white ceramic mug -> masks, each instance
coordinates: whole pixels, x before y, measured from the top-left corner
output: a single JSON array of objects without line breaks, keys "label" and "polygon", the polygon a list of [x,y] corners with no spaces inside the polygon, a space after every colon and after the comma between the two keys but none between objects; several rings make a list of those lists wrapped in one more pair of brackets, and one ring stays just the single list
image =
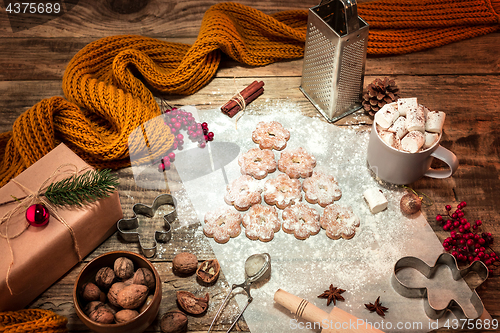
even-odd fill
[{"label": "white ceramic mug", "polygon": [[[378,178],[391,183],[400,185],[413,183],[424,176],[435,178],[446,178],[451,176],[458,168],[458,159],[453,153],[439,144],[441,137],[429,148],[419,152],[411,153],[399,150],[389,146],[381,139],[378,133],[374,122],[372,128],[369,141],[367,155],[368,166]],[[430,167],[434,157],[441,160],[447,164],[449,168],[442,170],[435,170]]]}]

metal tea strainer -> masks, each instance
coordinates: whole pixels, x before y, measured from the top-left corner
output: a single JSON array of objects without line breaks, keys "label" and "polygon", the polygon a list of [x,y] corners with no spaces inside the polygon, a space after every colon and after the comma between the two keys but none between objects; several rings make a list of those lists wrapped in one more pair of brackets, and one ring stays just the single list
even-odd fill
[{"label": "metal tea strainer", "polygon": [[230,332],[248,306],[253,300],[252,296],[250,294],[250,288],[252,284],[263,280],[269,276],[271,269],[271,256],[267,253],[260,254],[255,254],[248,257],[245,263],[245,281],[241,284],[233,284],[230,293],[227,295],[215,316],[209,328],[208,333],[210,332],[218,317],[227,303],[234,289],[238,288],[242,288],[247,295],[247,303],[241,312],[237,316],[230,327],[227,332]]}]

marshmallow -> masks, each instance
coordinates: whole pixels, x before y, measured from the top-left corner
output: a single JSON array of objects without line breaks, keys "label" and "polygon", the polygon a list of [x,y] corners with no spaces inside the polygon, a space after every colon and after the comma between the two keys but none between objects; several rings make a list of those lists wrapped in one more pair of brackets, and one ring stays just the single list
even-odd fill
[{"label": "marshmallow", "polygon": [[393,147],[397,147],[396,146],[397,141],[395,133],[386,131],[380,131],[379,134],[380,138],[389,146]]},{"label": "marshmallow", "polygon": [[424,107],[420,105],[415,109],[408,109],[406,115],[406,128],[408,132],[415,131],[419,131],[423,133],[425,132],[426,122]]},{"label": "marshmallow", "polygon": [[405,124],[406,120],[403,116],[397,118],[397,119],[393,124],[388,130],[389,131],[395,133],[396,138],[399,140],[405,136],[408,132],[408,131]]},{"label": "marshmallow", "polygon": [[441,111],[430,111],[427,113],[425,129],[427,132],[440,133],[443,127],[445,119],[445,113]]},{"label": "marshmallow", "polygon": [[406,116],[409,110],[416,110],[418,107],[417,98],[399,98],[397,102],[397,107],[398,111],[401,116]]},{"label": "marshmallow", "polygon": [[381,127],[385,129],[389,128],[399,116],[399,113],[397,109],[391,104],[385,104],[375,115],[374,119],[376,123],[377,124]]},{"label": "marshmallow", "polygon": [[365,190],[363,193],[364,198],[366,201],[372,214],[375,214],[387,208],[388,202],[381,190],[380,190],[376,188],[372,188]]},{"label": "marshmallow", "polygon": [[440,134],[436,133],[425,132],[425,141],[423,147],[423,149],[426,149],[430,147],[438,140]]},{"label": "marshmallow", "polygon": [[410,131],[401,141],[401,149],[408,152],[413,153],[414,153],[418,152],[420,148],[424,145],[425,139],[424,135],[422,132],[418,131]]}]

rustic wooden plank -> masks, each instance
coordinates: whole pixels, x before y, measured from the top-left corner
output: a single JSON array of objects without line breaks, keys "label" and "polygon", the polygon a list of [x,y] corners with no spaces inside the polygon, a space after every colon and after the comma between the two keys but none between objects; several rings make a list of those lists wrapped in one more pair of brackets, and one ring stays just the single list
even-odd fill
[{"label": "rustic wooden plank", "polygon": [[[500,60],[496,55],[500,53],[500,33],[495,33],[447,45],[424,52],[420,52],[404,55],[380,57],[369,56],[366,63],[366,75],[394,76],[399,75],[473,74],[500,74]],[[86,45],[98,39],[94,37],[76,38],[72,37],[64,38],[43,38],[0,38],[0,67],[4,70],[0,71],[0,80],[61,80],[65,69],[67,65],[74,55]],[[250,67],[230,60],[225,57],[215,77],[279,77],[302,76],[302,60],[284,61],[261,67]],[[195,38],[158,38],[165,41],[190,44],[194,44]],[[473,53],[469,50],[478,50]]]},{"label": "rustic wooden plank", "polygon": [[[40,25],[27,25],[26,19],[21,16],[11,15],[12,24],[18,28],[29,27],[29,30],[24,30],[13,32],[5,10],[0,13],[0,37],[7,37],[57,37],[102,37],[117,34],[137,34],[155,37],[194,37],[198,34],[203,15],[208,8],[219,1],[192,1],[146,0],[138,1],[132,6],[121,6],[115,4],[126,1],[116,1],[80,0],[77,5],[63,15],[53,19]],[[317,5],[317,1],[312,0],[302,1],[297,0],[279,1],[268,1],[262,0],[256,1],[244,0],[240,3],[262,11],[269,14],[284,10],[299,9],[305,9]]]}]

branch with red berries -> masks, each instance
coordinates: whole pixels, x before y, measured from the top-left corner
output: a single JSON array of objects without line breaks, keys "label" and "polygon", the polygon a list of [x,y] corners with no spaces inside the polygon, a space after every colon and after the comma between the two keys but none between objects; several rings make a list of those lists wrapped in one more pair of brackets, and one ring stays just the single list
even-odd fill
[{"label": "branch with red berries", "polygon": [[456,210],[452,212],[452,207],[449,205],[445,205],[446,215],[437,214],[436,220],[441,223],[443,230],[450,231],[450,236],[443,241],[444,250],[451,253],[458,261],[466,264],[470,264],[475,261],[482,261],[488,268],[490,274],[494,274],[494,272],[500,265],[499,255],[490,247],[493,243],[494,239],[491,233],[487,232],[481,232],[481,227],[483,224],[481,220],[477,220],[473,223],[470,223],[465,216],[464,208],[467,206],[466,202],[462,202],[457,205]]}]

